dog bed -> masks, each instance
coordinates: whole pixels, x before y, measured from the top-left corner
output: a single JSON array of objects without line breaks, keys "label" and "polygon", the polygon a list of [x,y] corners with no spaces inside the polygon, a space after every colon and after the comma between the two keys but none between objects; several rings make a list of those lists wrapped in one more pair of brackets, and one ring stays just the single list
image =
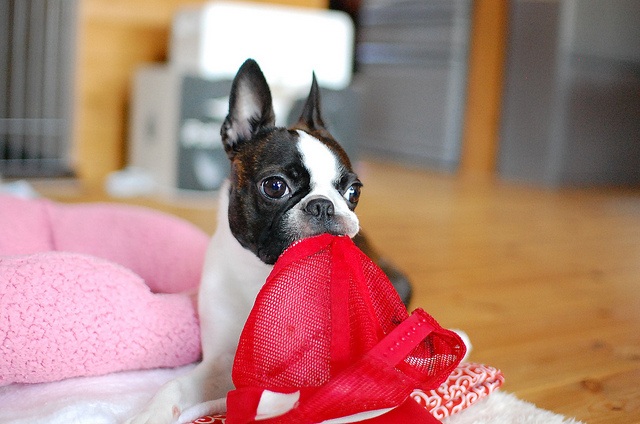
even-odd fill
[{"label": "dog bed", "polygon": [[0,195],[0,384],[46,382],[81,376],[98,375],[127,370],[172,367],[192,363],[200,357],[199,327],[192,296],[199,282],[208,236],[185,221],[148,209],[128,206],[100,204],[64,205],[41,199],[29,200]]}]

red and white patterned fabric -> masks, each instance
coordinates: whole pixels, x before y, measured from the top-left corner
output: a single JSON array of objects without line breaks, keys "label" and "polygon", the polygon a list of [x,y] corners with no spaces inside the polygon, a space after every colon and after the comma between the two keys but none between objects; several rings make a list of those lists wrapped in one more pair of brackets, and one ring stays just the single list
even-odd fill
[{"label": "red and white patterned fabric", "polygon": [[[475,363],[463,363],[458,366],[444,383],[436,389],[426,392],[419,390],[414,391],[411,396],[417,403],[426,409],[437,419],[442,419],[457,413],[470,406],[498,389],[505,382],[501,371],[493,367]],[[205,416],[190,424],[225,424],[225,415]]]},{"label": "red and white patterned fabric", "polygon": [[207,416],[200,418],[196,420],[189,424],[224,424],[225,422],[225,416],[223,415],[217,415],[213,416]]},{"label": "red and white patterned fabric", "polygon": [[504,381],[504,377],[501,371],[489,366],[473,363],[463,363],[456,368],[442,385],[436,389],[425,392],[421,390],[416,390],[410,395],[417,403],[424,407],[437,419],[442,419],[457,413],[487,396],[500,387]]}]

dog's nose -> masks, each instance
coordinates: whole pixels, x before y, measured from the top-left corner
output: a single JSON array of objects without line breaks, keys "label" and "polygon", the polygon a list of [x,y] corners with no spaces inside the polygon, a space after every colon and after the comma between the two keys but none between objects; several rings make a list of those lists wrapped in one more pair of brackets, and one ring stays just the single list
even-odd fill
[{"label": "dog's nose", "polygon": [[334,206],[332,202],[328,199],[323,197],[318,197],[308,201],[304,209],[305,212],[310,215],[322,219],[326,219],[334,215]]}]

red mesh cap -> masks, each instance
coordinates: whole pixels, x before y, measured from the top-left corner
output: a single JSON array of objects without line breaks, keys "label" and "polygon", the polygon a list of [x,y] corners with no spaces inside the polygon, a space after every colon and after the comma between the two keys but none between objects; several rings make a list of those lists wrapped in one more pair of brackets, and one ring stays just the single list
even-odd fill
[{"label": "red mesh cap", "polygon": [[[401,405],[415,388],[427,390],[437,388],[458,364],[465,353],[464,343],[456,334],[441,327],[431,316],[418,308],[410,317],[388,278],[348,237],[324,234],[295,243],[282,254],[259,294],[242,333],[233,368],[233,380],[237,389],[229,393],[227,419],[228,424],[253,422],[258,417],[262,423],[314,423],[369,411],[381,411]],[[273,411],[260,415],[265,390],[276,393],[294,393],[290,406],[283,406],[275,419]]]}]

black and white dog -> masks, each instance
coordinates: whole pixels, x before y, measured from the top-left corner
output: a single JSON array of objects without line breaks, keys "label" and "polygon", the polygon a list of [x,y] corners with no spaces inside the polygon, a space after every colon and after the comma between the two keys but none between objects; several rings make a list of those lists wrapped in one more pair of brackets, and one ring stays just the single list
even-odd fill
[{"label": "black and white dog", "polygon": [[[294,241],[323,233],[356,237],[360,229],[358,219],[354,212],[358,202],[362,185],[345,152],[326,129],[319,108],[319,89],[314,76],[310,92],[299,121],[292,128],[276,127],[270,90],[256,61],[247,60],[240,68],[232,84],[228,114],[221,131],[224,148],[231,162],[230,177],[221,190],[217,228],[209,247],[199,293],[199,313],[201,325],[203,360],[191,373],[168,383],[159,391],[145,410],[128,422],[135,424],[164,424],[196,418],[209,412],[225,410],[224,397],[232,388],[231,369],[240,334],[257,294],[280,254]],[[391,268],[391,278],[397,277],[403,293],[408,294],[409,284]]]}]

